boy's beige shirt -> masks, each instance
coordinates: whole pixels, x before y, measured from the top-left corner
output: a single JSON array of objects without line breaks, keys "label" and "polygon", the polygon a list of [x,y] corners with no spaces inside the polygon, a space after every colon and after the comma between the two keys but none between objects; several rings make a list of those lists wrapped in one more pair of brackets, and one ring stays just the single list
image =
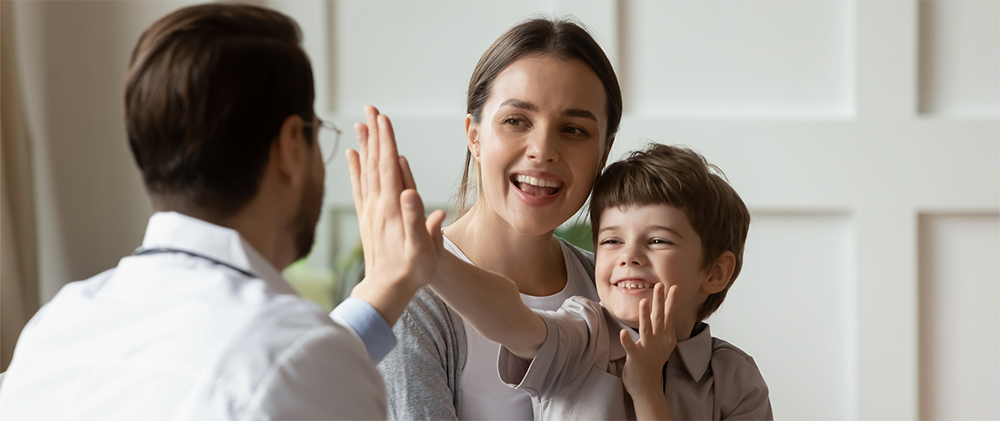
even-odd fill
[{"label": "boy's beige shirt", "polygon": [[[513,388],[526,391],[533,398],[535,420],[580,419],[635,419],[634,412],[620,378],[626,355],[617,333],[625,327],[599,304],[582,297],[572,297],[556,312],[536,311],[543,319],[547,328],[547,336],[534,359],[529,363],[501,347],[498,362],[500,379]],[[677,345],[667,364],[666,383],[666,396],[676,419],[767,419],[773,419],[767,386],[752,358],[737,347],[711,336],[709,327],[705,325],[701,332]],[[629,328],[634,340],[638,339],[637,334]]]}]

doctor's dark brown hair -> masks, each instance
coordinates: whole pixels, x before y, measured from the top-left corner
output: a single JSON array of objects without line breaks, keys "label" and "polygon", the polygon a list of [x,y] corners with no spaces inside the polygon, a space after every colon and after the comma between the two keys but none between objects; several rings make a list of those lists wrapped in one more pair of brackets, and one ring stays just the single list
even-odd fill
[{"label": "doctor's dark brown hair", "polygon": [[[493,82],[502,70],[519,59],[532,54],[539,54],[563,60],[580,60],[593,70],[604,86],[606,100],[607,128],[605,135],[605,154],[598,168],[602,168],[619,126],[623,108],[621,89],[613,66],[600,46],[582,26],[569,20],[536,18],[517,24],[503,34],[483,53],[472,75],[467,93],[467,112],[476,124],[481,122],[483,108],[490,95]],[[472,169],[472,153],[467,150],[464,169],[455,205],[458,217],[466,212],[470,192],[474,190],[469,175]]]},{"label": "doctor's dark brown hair", "polygon": [[735,256],[734,271],[725,289],[709,296],[699,309],[697,316],[702,321],[719,308],[727,293],[741,271],[744,247],[750,223],[750,213],[738,194],[727,182],[721,169],[711,164],[701,155],[687,148],[653,144],[643,150],[633,152],[623,160],[613,163],[600,175],[595,183],[590,209],[593,238],[596,245],[601,215],[607,208],[663,204],[673,206],[683,211],[702,240],[702,269],[708,269],[724,251],[731,251]]},{"label": "doctor's dark brown hair", "polygon": [[[279,134],[283,121],[293,114],[308,122],[313,120],[313,77],[308,57],[300,46],[301,34],[298,25],[290,18],[278,12],[254,6],[210,4],[183,8],[158,20],[143,33],[132,54],[127,74],[125,93],[126,126],[131,149],[151,198],[193,205],[221,216],[232,215],[248,203],[257,193],[272,144]],[[304,137],[312,139],[312,132],[306,127]]]}]

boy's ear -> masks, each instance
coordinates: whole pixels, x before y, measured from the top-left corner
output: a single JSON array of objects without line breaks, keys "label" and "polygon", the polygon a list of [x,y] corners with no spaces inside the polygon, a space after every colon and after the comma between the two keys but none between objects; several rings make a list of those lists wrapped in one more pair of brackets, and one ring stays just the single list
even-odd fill
[{"label": "boy's ear", "polygon": [[725,251],[719,256],[709,269],[708,275],[703,284],[703,291],[710,295],[723,291],[729,282],[735,269],[735,255],[730,251]]},{"label": "boy's ear", "polygon": [[282,178],[294,186],[304,182],[307,172],[309,153],[308,148],[309,144],[304,138],[304,122],[300,116],[293,115],[286,118],[282,125],[277,139],[272,145],[271,158]]},{"label": "boy's ear", "polygon": [[473,118],[471,114],[467,114],[465,121],[465,129],[467,137],[468,149],[477,163],[479,160],[479,150],[480,146],[479,141],[479,131],[478,124],[473,122]]}]

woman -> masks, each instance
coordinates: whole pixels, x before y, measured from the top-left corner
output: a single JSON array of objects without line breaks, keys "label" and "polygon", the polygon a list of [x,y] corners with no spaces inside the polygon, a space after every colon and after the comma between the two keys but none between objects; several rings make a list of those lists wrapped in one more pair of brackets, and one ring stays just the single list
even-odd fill
[{"label": "woman", "polygon": [[[603,51],[586,31],[572,22],[534,18],[509,29],[483,54],[470,81],[466,122],[468,155],[458,198],[459,218],[444,230],[445,248],[468,262],[514,279],[528,307],[555,311],[565,299],[578,294],[597,301],[593,280],[594,256],[552,236],[555,229],[576,213],[587,200],[594,180],[607,159],[622,113],[621,93],[614,70]],[[531,400],[526,393],[510,389],[499,381],[496,365],[499,345],[483,337],[427,288],[419,291],[393,329],[399,344],[378,366],[386,382],[390,419],[532,419]]]}]

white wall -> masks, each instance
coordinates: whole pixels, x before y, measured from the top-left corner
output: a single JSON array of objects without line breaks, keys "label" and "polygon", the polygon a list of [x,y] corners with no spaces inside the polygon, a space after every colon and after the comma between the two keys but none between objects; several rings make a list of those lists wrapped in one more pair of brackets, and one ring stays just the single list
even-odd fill
[{"label": "white wall", "polygon": [[[787,419],[833,419],[1000,418],[1000,292],[1000,0],[772,0],[330,1],[309,0],[293,2],[261,1],[298,19],[316,72],[319,112],[344,127],[361,118],[361,106],[372,102],[393,118],[402,152],[409,156],[425,201],[444,205],[454,191],[463,160],[464,91],[479,55],[505,28],[534,13],[571,13],[589,25],[616,65],[625,95],[625,116],[613,155],[617,156],[650,140],[691,145],[723,168],[754,214],[744,270],[720,312],[710,320],[716,335],[728,339],[754,355],[770,385],[776,417]],[[4,40],[4,60],[12,60],[6,48],[14,43],[23,81],[23,89],[35,145],[43,294],[47,299],[66,281],[88,277],[109,267],[139,244],[149,209],[124,138],[121,82],[129,51],[143,28],[181,2],[16,2],[3,10],[16,13],[16,40]],[[328,173],[326,233],[335,232],[335,220],[346,220],[338,239],[323,235],[319,249],[331,255],[351,242],[346,164],[339,158]]]}]

